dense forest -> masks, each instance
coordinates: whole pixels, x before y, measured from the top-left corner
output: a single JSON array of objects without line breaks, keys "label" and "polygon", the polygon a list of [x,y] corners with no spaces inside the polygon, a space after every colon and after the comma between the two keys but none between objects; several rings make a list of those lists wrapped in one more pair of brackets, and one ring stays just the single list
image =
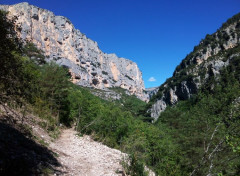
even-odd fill
[{"label": "dense forest", "polygon": [[[225,52],[223,57],[229,57],[229,54],[236,53],[232,58],[228,66],[222,70],[218,79],[209,77],[208,81],[195,96],[188,100],[182,101],[176,105],[168,108],[160,116],[156,123],[151,123],[151,118],[147,116],[146,110],[148,106],[134,96],[124,95],[123,99],[118,102],[109,102],[91,94],[87,88],[80,87],[73,84],[69,73],[67,69],[59,66],[53,62],[46,62],[43,51],[39,50],[31,43],[25,43],[18,38],[15,31],[14,20],[10,21],[6,18],[6,12],[0,11],[0,18],[0,105],[7,105],[12,107],[25,108],[33,113],[46,120],[46,122],[41,124],[43,128],[47,129],[50,133],[55,134],[61,124],[67,127],[75,125],[80,134],[91,134],[95,140],[98,140],[111,147],[119,149],[130,154],[130,166],[127,166],[128,173],[134,176],[147,175],[144,170],[145,164],[159,175],[184,175],[240,175],[240,94],[239,80],[240,78],[240,47],[236,47]],[[123,91],[117,87],[116,90]],[[5,169],[1,167],[0,171]]]}]

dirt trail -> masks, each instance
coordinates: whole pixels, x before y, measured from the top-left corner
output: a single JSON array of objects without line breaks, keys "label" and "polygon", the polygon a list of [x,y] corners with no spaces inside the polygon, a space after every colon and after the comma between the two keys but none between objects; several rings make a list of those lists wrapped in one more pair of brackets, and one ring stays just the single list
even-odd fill
[{"label": "dirt trail", "polygon": [[[3,146],[7,146],[12,143],[11,154],[14,158],[8,162],[12,162],[16,156],[22,157],[24,152],[25,164],[28,164],[34,168],[26,168],[26,170],[22,170],[22,165],[18,162],[20,170],[16,170],[17,172],[24,171],[36,174],[28,174],[31,175],[36,175],[37,172],[41,173],[42,166],[48,167],[54,169],[54,175],[77,176],[123,176],[123,169],[120,163],[123,158],[127,158],[127,155],[118,150],[110,148],[98,142],[94,141],[88,136],[86,135],[82,137],[77,136],[77,132],[72,129],[61,130],[61,135],[56,141],[52,142],[52,138],[48,134],[38,123],[44,121],[35,116],[30,114],[24,117],[24,121],[23,122],[21,113],[6,106],[5,108],[0,105],[0,126],[2,136]],[[27,126],[30,129],[36,141],[29,140],[21,130],[25,129],[21,125]],[[42,146],[40,141],[44,141],[49,144],[48,148]],[[154,172],[145,167],[146,171],[149,171],[149,176],[155,176]],[[7,145],[5,145],[7,139],[2,134],[7,134],[8,141]],[[59,156],[54,157],[51,151],[55,152]],[[30,143],[27,146],[31,148],[26,148],[26,143]],[[8,133],[10,133],[12,138],[9,138]],[[18,144],[16,147],[16,140]],[[17,133],[19,135],[13,135]],[[22,136],[22,139],[18,136]],[[6,148],[5,150],[9,152]],[[15,170],[16,166],[14,166]]]},{"label": "dirt trail", "polygon": [[94,141],[88,136],[84,136],[82,137],[76,136],[76,132],[72,129],[65,129],[62,133],[59,139],[54,142],[50,144],[50,148],[59,155],[58,158],[59,162],[64,166],[60,168],[57,168],[63,171],[64,175],[85,176],[118,176],[123,174],[116,173],[116,171],[122,171],[122,167],[119,163],[124,155],[118,150],[110,148],[100,143]]}]

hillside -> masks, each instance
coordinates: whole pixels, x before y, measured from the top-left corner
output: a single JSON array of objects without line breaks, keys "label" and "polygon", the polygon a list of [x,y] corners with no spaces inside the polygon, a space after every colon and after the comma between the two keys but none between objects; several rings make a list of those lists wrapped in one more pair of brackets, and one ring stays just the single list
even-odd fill
[{"label": "hillside", "polygon": [[239,102],[240,94],[240,48],[239,44],[240,38],[240,13],[231,18],[215,33],[211,35],[207,35],[205,39],[201,41],[199,45],[194,48],[194,51],[187,56],[176,69],[172,77],[159,87],[159,91],[153,97],[148,105],[147,110],[150,107],[151,116],[155,118],[154,126],[161,128],[166,127],[168,136],[169,134],[173,140],[173,144],[177,146],[177,152],[176,159],[181,171],[179,175],[208,175],[239,175],[240,152],[239,148],[240,144],[240,124],[240,106]]},{"label": "hillside", "polygon": [[127,59],[118,57],[114,54],[109,54],[105,53],[99,49],[97,42],[90,39],[84,34],[74,27],[70,20],[62,16],[56,16],[50,11],[25,3],[21,3],[9,6],[5,5],[0,5],[0,9],[9,12],[8,17],[11,19],[16,18],[15,24],[18,26],[19,30],[17,31],[19,36],[26,42],[26,41],[34,43],[38,49],[42,50],[45,56],[47,61],[54,61],[58,64],[67,67],[71,73],[72,82],[78,85],[109,91],[108,88],[115,87],[120,87],[133,94],[144,101],[148,100],[147,96],[144,92],[144,83],[142,78],[142,74],[135,62]]},{"label": "hillside", "polygon": [[[1,123],[3,128],[0,128],[2,136],[1,140],[0,167],[0,175],[35,175],[57,173],[64,174],[65,170],[60,162],[62,158],[67,156],[63,153],[76,152],[81,149],[76,146],[74,141],[69,141],[69,147],[64,134],[70,132],[61,129],[75,127],[76,132],[71,131],[70,139],[75,140],[73,133],[81,135],[91,135],[91,138],[102,143],[101,148],[105,148],[104,151],[116,151],[102,145],[103,144],[129,154],[129,158],[119,166],[119,154],[112,160],[103,157],[101,161],[106,161],[113,162],[114,167],[108,163],[103,164],[104,167],[109,167],[109,173],[116,173],[112,169],[122,166],[127,174],[132,175],[147,175],[146,166],[152,168],[151,159],[154,153],[145,153],[144,148],[151,150],[150,142],[156,143],[161,148],[167,141],[153,140],[154,136],[150,134],[160,130],[142,121],[142,117],[139,115],[143,102],[135,97],[125,94],[123,89],[115,88],[124,97],[118,102],[113,103],[95,96],[88,90],[72,83],[71,78],[67,69],[53,62],[47,63],[43,54],[44,54],[31,43],[25,43],[19,39],[15,29],[14,20],[9,19],[6,12],[0,10],[0,59],[0,106],[9,110],[4,109],[0,111],[0,117],[4,119]],[[71,162],[76,163],[75,156],[80,160],[87,159],[93,163],[85,163],[85,167],[89,168],[83,172],[91,174],[91,166],[94,164],[90,154],[91,148],[94,149],[97,143],[84,141],[86,151],[90,152],[89,155],[69,155],[68,162],[64,164],[70,167],[66,171],[74,170],[78,173],[81,172],[82,165],[71,166]],[[60,135],[59,142],[64,142],[66,150],[72,147],[74,151],[63,151],[62,146],[51,144],[51,138],[58,138],[61,132],[63,133],[62,140]],[[139,147],[139,138],[146,138],[141,145],[146,147]],[[45,132],[38,135],[34,133],[36,129]],[[56,155],[52,150],[56,150],[60,152],[59,159]],[[53,148],[45,147],[49,143]],[[8,146],[14,146],[9,150]],[[29,123],[29,114],[31,118]],[[82,142],[77,139],[76,142]],[[18,119],[14,119],[15,115]]]},{"label": "hillside", "polygon": [[219,29],[215,33],[210,35],[206,35],[206,38],[202,40],[198,46],[195,46],[193,51],[188,55],[182,61],[176,68],[173,74],[173,76],[166,80],[164,84],[160,86],[159,90],[151,100],[149,105],[150,109],[151,117],[157,119],[161,113],[165,110],[168,105],[173,105],[182,100],[186,100],[194,95],[203,87],[205,87],[209,79],[216,79],[220,73],[222,69],[231,64],[232,58],[240,54],[239,46],[240,40],[240,14],[237,14],[230,19]]},{"label": "hillside", "polygon": [[[56,136],[55,136],[41,124],[47,123],[47,121],[29,113],[25,114],[25,115],[21,113],[20,109],[16,110],[6,106],[0,106],[0,134],[1,132],[0,141],[1,141],[0,146],[1,150],[0,155],[0,175],[78,175],[87,175],[91,176],[100,175],[109,175],[120,176],[125,171],[121,163],[128,156],[118,150],[109,148],[101,143],[94,141],[90,135],[79,136],[79,133],[72,128],[68,129],[63,129],[59,128]],[[23,120],[21,117],[25,116]]]}]

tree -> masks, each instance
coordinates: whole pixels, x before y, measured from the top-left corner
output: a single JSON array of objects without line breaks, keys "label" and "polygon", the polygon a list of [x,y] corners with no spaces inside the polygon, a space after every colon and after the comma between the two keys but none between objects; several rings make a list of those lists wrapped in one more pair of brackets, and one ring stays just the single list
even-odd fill
[{"label": "tree", "polygon": [[24,91],[22,86],[21,85],[21,84],[24,79],[22,59],[21,55],[22,43],[17,37],[14,24],[15,19],[14,19],[10,21],[7,17],[7,13],[3,11],[0,11],[0,92],[1,94],[0,99],[0,103],[4,103],[5,102],[9,99],[17,99],[18,96],[22,95],[23,91]]},{"label": "tree", "polygon": [[68,97],[69,107],[70,110],[68,120],[69,122],[76,121],[76,128],[78,128],[81,116],[81,112],[83,101],[82,103],[83,98],[82,97],[82,92],[78,89],[73,88],[69,89]]},{"label": "tree", "polygon": [[37,48],[33,43],[29,43],[29,42],[24,46],[23,50],[24,54],[30,58],[32,60],[38,65],[41,65],[46,64],[45,57],[42,50],[37,49]]},{"label": "tree", "polygon": [[68,117],[69,110],[68,109],[68,102],[67,98],[69,85],[68,71],[65,69],[52,62],[53,63],[43,65],[41,69],[41,74],[39,78],[39,90],[40,95],[37,96],[42,97],[47,102],[48,102],[49,107],[53,115],[57,116],[57,123],[62,122],[66,122],[66,117]]}]

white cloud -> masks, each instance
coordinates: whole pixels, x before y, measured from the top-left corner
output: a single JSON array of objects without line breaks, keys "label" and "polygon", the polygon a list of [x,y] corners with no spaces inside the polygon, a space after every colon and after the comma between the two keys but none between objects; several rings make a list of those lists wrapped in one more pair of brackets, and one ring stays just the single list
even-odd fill
[{"label": "white cloud", "polygon": [[147,80],[150,82],[155,82],[157,80],[153,77],[151,77]]}]

